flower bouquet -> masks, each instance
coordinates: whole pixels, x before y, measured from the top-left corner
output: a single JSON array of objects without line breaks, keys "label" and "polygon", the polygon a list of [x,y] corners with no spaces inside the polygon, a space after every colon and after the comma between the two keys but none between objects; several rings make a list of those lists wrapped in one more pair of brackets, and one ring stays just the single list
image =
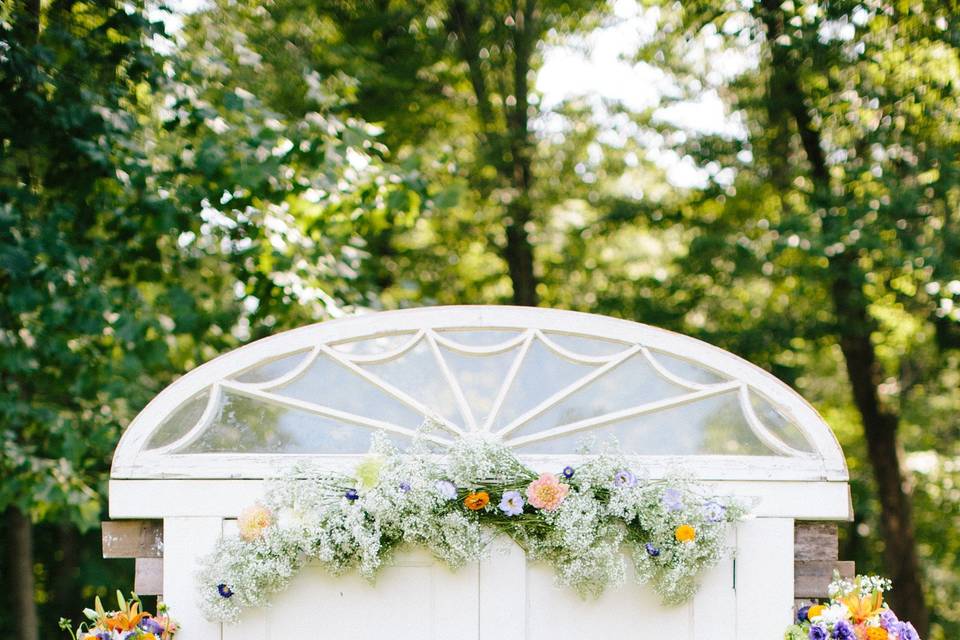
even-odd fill
[{"label": "flower bouquet", "polygon": [[891,589],[891,581],[877,576],[858,576],[852,581],[843,579],[836,572],[828,590],[831,601],[827,604],[815,604],[799,608],[796,622],[788,627],[783,640],[919,640],[919,636],[911,623],[900,621],[884,601],[883,593]]},{"label": "flower bouquet", "polygon": [[125,599],[120,591],[117,591],[118,611],[106,611],[98,596],[95,600],[94,609],[85,609],[83,613],[87,620],[79,625],[75,631],[72,627],[72,621],[62,617],[59,622],[60,628],[68,632],[73,640],[173,640],[179,627],[170,617],[164,604],[159,602],[156,616],[142,610],[142,604],[137,594],[131,594],[130,600]]}]

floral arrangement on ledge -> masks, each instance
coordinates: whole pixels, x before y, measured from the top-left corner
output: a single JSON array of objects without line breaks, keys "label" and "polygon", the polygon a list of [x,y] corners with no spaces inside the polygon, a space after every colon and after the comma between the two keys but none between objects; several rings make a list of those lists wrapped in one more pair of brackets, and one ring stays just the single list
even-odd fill
[{"label": "floral arrangement on ledge", "polygon": [[85,609],[83,613],[87,620],[74,631],[71,620],[63,618],[59,619],[59,627],[68,632],[73,640],[173,640],[178,630],[178,624],[171,619],[164,604],[159,602],[156,616],[142,610],[142,604],[137,594],[131,594],[130,600],[126,600],[120,591],[117,592],[118,611],[106,611],[98,596],[95,600],[94,609]]},{"label": "floral arrangement on ledge", "polygon": [[830,604],[817,604],[799,609],[796,622],[788,627],[783,640],[921,640],[911,623],[900,621],[884,601],[883,593],[890,590],[892,584],[890,580],[875,576],[858,576],[852,581],[843,579],[836,572],[828,590]]},{"label": "floral arrangement on ledge", "polygon": [[239,536],[224,537],[202,563],[198,576],[201,608],[208,619],[235,622],[244,608],[266,605],[306,563],[318,562],[335,575],[354,569],[371,580],[401,544],[421,545],[453,570],[480,558],[493,535],[506,534],[525,550],[530,558],[552,564],[559,582],[587,595],[596,595],[625,578],[621,546],[626,545],[641,583],[649,582],[667,604],[682,603],[696,593],[696,576],[724,556],[726,526],[745,515],[741,504],[721,498],[703,496],[696,486],[686,481],[645,481],[616,454],[597,455],[581,465],[539,475],[521,463],[507,447],[481,440],[464,439],[443,456],[432,454],[422,442],[403,454],[377,434],[369,456],[352,475],[300,470],[271,484],[262,503],[250,507],[238,518]]}]

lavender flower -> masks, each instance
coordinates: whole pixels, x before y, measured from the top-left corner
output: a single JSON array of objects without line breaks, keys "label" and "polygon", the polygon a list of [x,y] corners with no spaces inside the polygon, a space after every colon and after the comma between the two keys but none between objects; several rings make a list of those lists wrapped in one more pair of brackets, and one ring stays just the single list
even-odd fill
[{"label": "lavender flower", "polygon": [[683,509],[683,498],[682,494],[677,488],[670,487],[665,489],[662,495],[661,500],[662,505],[669,511],[679,511]]},{"label": "lavender flower", "polygon": [[435,487],[438,493],[444,498],[448,500],[453,500],[457,498],[457,488],[455,484],[448,480],[439,480],[435,483]]},{"label": "lavender flower", "polygon": [[854,629],[850,623],[845,620],[838,620],[834,626],[831,638],[838,640],[856,640]]},{"label": "lavender flower", "polygon": [[895,613],[892,610],[886,609],[879,614],[880,622],[880,626],[889,632],[899,620]]},{"label": "lavender flower", "polygon": [[702,506],[703,513],[708,521],[716,523],[721,522],[725,519],[726,509],[723,505],[713,500],[709,500]]},{"label": "lavender flower", "polygon": [[919,635],[912,624],[913,623],[907,622],[903,623],[900,630],[899,636],[901,640],[920,640]]},{"label": "lavender flower", "polygon": [[508,491],[503,494],[498,508],[508,516],[516,516],[522,514],[525,501],[521,494],[517,491]]},{"label": "lavender flower", "polygon": [[809,631],[809,640],[827,640],[828,634],[826,627],[820,624],[812,625]]},{"label": "lavender flower", "polygon": [[615,487],[634,487],[637,482],[636,478],[632,472],[626,469],[624,469],[617,472],[614,477],[613,483]]},{"label": "lavender flower", "polygon": [[567,466],[563,468],[562,474],[564,478],[569,479],[573,477],[575,472],[573,466]]},{"label": "lavender flower", "polygon": [[402,492],[407,493],[411,490],[411,486],[408,482],[404,481],[399,484],[399,487]]},{"label": "lavender flower", "polygon": [[657,557],[661,554],[660,549],[650,542],[645,543],[645,548],[648,555],[653,558]]},{"label": "lavender flower", "polygon": [[354,488],[350,488],[344,493],[344,497],[346,497],[351,502],[356,500],[360,497],[358,491]]},{"label": "lavender flower", "polygon": [[148,617],[141,620],[137,627],[148,633],[152,633],[158,637],[163,633],[164,627],[153,618]]},{"label": "lavender flower", "polygon": [[234,594],[230,588],[224,583],[217,584],[217,589],[220,596],[224,598],[231,598]]}]

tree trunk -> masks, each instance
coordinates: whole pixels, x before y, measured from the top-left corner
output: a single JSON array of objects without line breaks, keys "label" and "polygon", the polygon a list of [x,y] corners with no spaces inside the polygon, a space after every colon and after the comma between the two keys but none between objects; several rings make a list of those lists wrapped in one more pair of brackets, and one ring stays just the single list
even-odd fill
[{"label": "tree trunk", "polygon": [[517,0],[514,4],[514,72],[513,107],[508,107],[508,134],[510,141],[511,177],[514,195],[508,207],[506,228],[507,242],[505,256],[513,285],[513,303],[519,305],[534,306],[538,305],[537,280],[534,269],[534,255],[527,228],[532,218],[533,210],[530,192],[533,180],[531,164],[532,146],[529,135],[528,101],[528,75],[535,38],[535,0]]},{"label": "tree trunk", "polygon": [[79,592],[77,581],[79,570],[79,556],[80,538],[76,528],[68,522],[57,524],[56,533],[57,547],[56,564],[51,570],[51,585],[53,589],[53,601],[56,611],[65,614],[76,606]]},{"label": "tree trunk", "polygon": [[[884,564],[895,587],[889,599],[898,615],[914,624],[922,638],[928,636],[929,616],[923,595],[912,515],[912,506],[902,472],[897,437],[899,414],[882,403],[878,389],[884,378],[871,337],[874,323],[868,312],[868,300],[864,292],[865,277],[859,267],[855,250],[847,250],[829,258],[830,295],[835,312],[837,338],[843,354],[855,404],[860,414],[881,508],[881,531],[885,540]],[[779,8],[779,0],[764,0],[763,19],[772,56],[770,87],[778,90],[779,94],[766,97],[785,106],[786,110],[774,109],[770,113],[787,113],[793,120],[810,167],[810,176],[814,185],[813,204],[815,209],[822,209],[823,234],[828,241],[842,236],[841,219],[831,213],[832,195],[829,172],[819,134],[805,105],[794,62],[790,60],[786,48],[774,43],[783,32],[783,17]]]},{"label": "tree trunk", "polygon": [[35,587],[33,569],[33,560],[32,539],[33,531],[32,524],[27,516],[17,508],[9,507],[6,514],[9,559],[8,563],[10,574],[7,586],[10,590],[13,604],[13,617],[15,621],[16,637],[20,640],[38,640],[38,621],[34,597]]},{"label": "tree trunk", "polygon": [[514,58],[511,101],[503,97],[507,104],[504,118],[498,122],[490,94],[490,83],[481,64],[481,32],[482,14],[467,0],[450,0],[448,29],[457,35],[460,56],[467,65],[468,77],[476,99],[480,131],[479,144],[483,147],[481,155],[497,168],[498,180],[511,194],[504,213],[506,244],[503,253],[513,288],[513,304],[535,306],[539,303],[533,253],[528,227],[534,215],[530,192],[533,180],[531,164],[532,146],[529,135],[528,75],[537,34],[534,22],[536,14],[535,0],[516,0],[511,17],[513,21],[513,48]]}]

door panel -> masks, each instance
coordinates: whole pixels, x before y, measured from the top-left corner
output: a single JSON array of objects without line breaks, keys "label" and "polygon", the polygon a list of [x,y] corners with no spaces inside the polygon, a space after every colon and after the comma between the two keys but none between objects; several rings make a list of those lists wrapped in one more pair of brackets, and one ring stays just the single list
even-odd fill
[{"label": "door panel", "polygon": [[454,573],[435,561],[423,550],[413,550],[401,554],[395,564],[384,569],[379,575],[375,584],[368,583],[354,572],[343,576],[331,576],[319,566],[308,567],[295,577],[287,590],[275,597],[272,606],[263,610],[245,612],[239,625],[224,626],[223,640],[279,640],[320,637],[356,640],[449,640],[455,639],[474,640],[478,637],[478,570],[476,565],[466,567]]}]

